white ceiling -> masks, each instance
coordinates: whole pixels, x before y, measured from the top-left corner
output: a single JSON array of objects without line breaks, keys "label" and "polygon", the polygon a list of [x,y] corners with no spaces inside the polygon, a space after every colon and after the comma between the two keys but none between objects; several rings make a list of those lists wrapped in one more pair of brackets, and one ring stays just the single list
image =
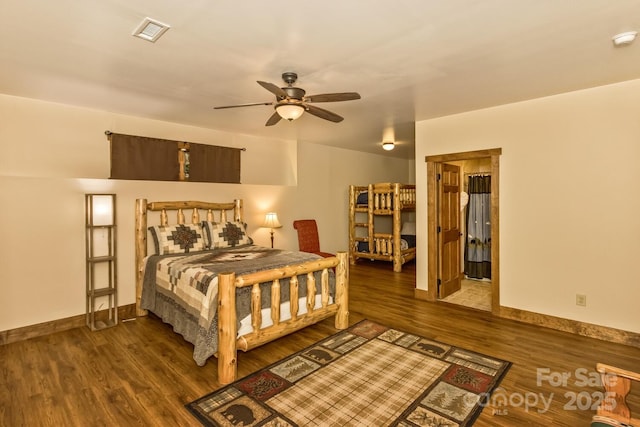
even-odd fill
[{"label": "white ceiling", "polygon": [[[399,145],[390,155],[412,158],[415,121],[622,81],[640,78],[640,40],[625,48],[614,47],[610,38],[616,33],[640,29],[640,0],[309,0],[305,1],[221,0],[0,0],[0,93],[33,98],[221,130],[337,146],[380,154],[382,139],[395,139]],[[219,110],[211,107],[231,104],[274,101],[274,96],[255,82],[261,80],[285,86],[280,76],[285,71],[298,72],[298,85],[310,94],[356,91],[362,95],[362,100],[317,104],[346,118],[342,123],[332,123],[307,114],[293,122],[282,121],[268,128],[263,125],[273,112],[271,105]],[[172,26],[155,44],[130,35],[146,16]]]}]

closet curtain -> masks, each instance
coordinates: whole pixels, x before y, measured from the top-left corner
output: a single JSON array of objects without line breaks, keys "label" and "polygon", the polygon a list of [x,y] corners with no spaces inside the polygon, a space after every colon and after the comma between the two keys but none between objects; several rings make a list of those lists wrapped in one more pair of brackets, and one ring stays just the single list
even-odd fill
[{"label": "closet curtain", "polygon": [[478,279],[491,279],[491,176],[487,175],[476,175],[474,176],[469,176],[468,191],[469,195],[469,202],[467,206],[466,222],[467,226],[467,237],[465,243],[465,255],[464,272],[467,277]]}]

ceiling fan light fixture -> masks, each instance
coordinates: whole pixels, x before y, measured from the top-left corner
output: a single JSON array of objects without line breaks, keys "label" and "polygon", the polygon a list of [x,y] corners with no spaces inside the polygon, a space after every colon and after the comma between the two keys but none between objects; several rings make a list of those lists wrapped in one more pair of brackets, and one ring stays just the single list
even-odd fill
[{"label": "ceiling fan light fixture", "polygon": [[393,150],[395,147],[395,146],[394,142],[383,142],[382,147],[384,150],[389,151]]},{"label": "ceiling fan light fixture", "polygon": [[305,110],[303,106],[298,104],[284,104],[276,106],[276,110],[279,115],[283,118],[287,120],[292,121],[297,119],[303,114]]},{"label": "ceiling fan light fixture", "polygon": [[214,109],[221,109],[259,105],[273,105],[275,110],[266,122],[264,126],[272,126],[278,123],[283,119],[290,121],[296,120],[306,112],[313,116],[336,123],[343,122],[344,118],[337,114],[325,109],[312,105],[312,103],[333,102],[356,100],[361,98],[357,92],[327,93],[316,95],[306,96],[306,90],[293,86],[297,78],[297,74],[292,72],[287,72],[282,75],[283,80],[287,83],[287,87],[279,87],[273,83],[257,80],[258,84],[275,96],[275,101],[232,105],[214,107]]},{"label": "ceiling fan light fixture", "polygon": [[612,40],[616,46],[619,46],[631,44],[635,39],[637,35],[637,31],[628,31],[630,32],[626,32],[615,35]]}]

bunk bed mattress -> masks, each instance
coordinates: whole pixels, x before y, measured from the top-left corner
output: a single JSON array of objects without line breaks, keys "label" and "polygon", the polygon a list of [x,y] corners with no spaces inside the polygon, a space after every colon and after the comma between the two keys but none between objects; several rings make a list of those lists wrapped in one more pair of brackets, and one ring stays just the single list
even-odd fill
[{"label": "bunk bed mattress", "polygon": [[[194,359],[199,366],[203,366],[208,358],[216,353],[218,349],[217,297],[218,293],[218,274],[231,271],[238,275],[287,266],[321,258],[316,254],[280,250],[251,245],[244,245],[235,247],[175,255],[153,255],[146,258],[141,302],[141,308],[151,311],[173,327],[174,331],[182,335],[186,340],[194,345]],[[251,287],[236,288],[236,305],[237,319],[245,319],[242,323],[238,321],[238,328],[240,332],[242,324],[250,324],[251,305]],[[281,280],[281,306],[284,310],[282,321],[291,315],[286,313],[289,297],[288,280]],[[268,311],[271,303],[270,283],[261,285],[263,312]],[[306,300],[306,275],[298,276],[299,284],[299,296],[301,300]],[[333,271],[329,269],[330,293],[333,301],[335,291],[335,277]],[[301,303],[299,315],[306,309],[306,303]],[[243,326],[242,330],[247,333],[252,331],[251,327]],[[316,284],[320,283],[320,272],[316,272]],[[319,303],[319,295],[316,295],[316,307]],[[318,284],[316,291],[320,293]],[[268,321],[263,327],[269,326]]]},{"label": "bunk bed mattress", "polygon": [[362,191],[357,195],[356,202],[357,205],[368,205],[368,191]]},{"label": "bunk bed mattress", "polygon": [[[369,198],[368,191],[363,191],[359,193],[358,194],[356,198],[356,205],[359,207],[368,207],[369,202]],[[393,210],[393,199],[391,199],[389,205],[389,209]]]},{"label": "bunk bed mattress", "polygon": [[[401,243],[400,241],[401,250],[405,250],[416,247],[416,235],[401,235]],[[357,252],[364,252],[369,253],[369,242],[359,241],[357,244]]]}]

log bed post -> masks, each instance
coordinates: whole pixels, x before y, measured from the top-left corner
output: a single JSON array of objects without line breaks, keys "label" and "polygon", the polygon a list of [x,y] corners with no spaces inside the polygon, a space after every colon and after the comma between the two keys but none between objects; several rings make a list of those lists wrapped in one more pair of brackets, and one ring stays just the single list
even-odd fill
[{"label": "log bed post", "polygon": [[219,275],[218,304],[218,380],[220,384],[228,384],[234,382],[237,376],[237,349],[236,345],[237,335],[236,312],[236,298],[235,273],[223,273]]},{"label": "log bed post", "polygon": [[244,217],[243,206],[243,200],[241,199],[235,199],[234,202],[234,221],[238,222],[242,222]]},{"label": "log bed post", "polygon": [[357,196],[356,190],[354,185],[350,185],[349,188],[349,247],[348,245],[349,252],[349,256],[350,264],[354,265],[356,261],[356,257],[354,256],[354,252],[358,251],[358,244],[356,240],[356,220],[355,216],[356,208]]},{"label": "log bed post", "polygon": [[338,308],[335,317],[335,325],[336,329],[346,329],[349,325],[349,297],[348,293],[349,273],[349,267],[348,252],[339,252],[335,255],[338,257],[339,263],[336,267],[336,303]]},{"label": "log bed post", "polygon": [[136,316],[144,316],[148,314],[147,311],[140,308],[142,292],[143,278],[144,260],[147,250],[147,199],[137,199],[135,209],[135,266],[136,270],[135,274],[136,296]]},{"label": "log bed post", "polygon": [[393,232],[392,236],[393,240],[392,252],[393,256],[393,272],[401,272],[403,263],[402,260],[401,237],[402,219],[401,212],[402,214],[402,202],[400,198],[400,184],[396,183],[392,187],[392,192],[391,196],[393,201],[393,215],[392,219],[393,225]]}]

